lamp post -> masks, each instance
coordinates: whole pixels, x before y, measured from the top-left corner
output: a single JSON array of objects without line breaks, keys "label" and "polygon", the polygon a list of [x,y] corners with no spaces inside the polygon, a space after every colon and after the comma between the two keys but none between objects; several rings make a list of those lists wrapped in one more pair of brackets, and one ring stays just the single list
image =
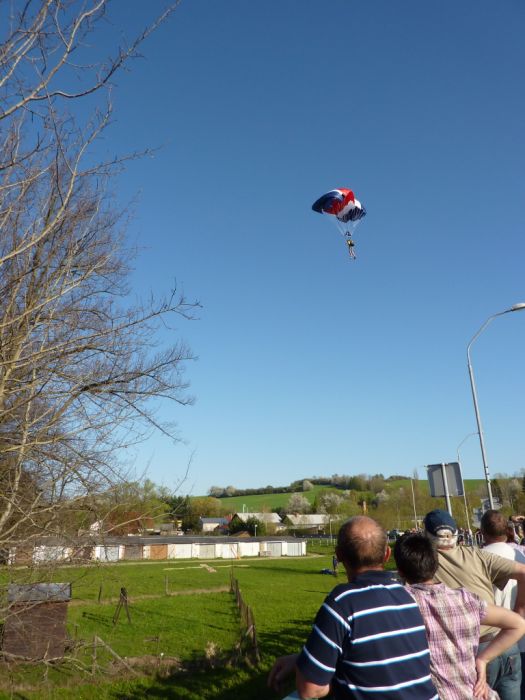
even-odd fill
[{"label": "lamp post", "polygon": [[417,516],[416,505],[415,497],[414,484],[414,479],[410,479],[411,482],[412,498],[414,514],[414,525],[416,532],[418,528]]},{"label": "lamp post", "polygon": [[479,434],[475,432],[467,434],[457,447],[457,459],[460,469],[462,482],[464,503],[465,513],[468,531],[472,532],[469,518],[467,502],[465,484],[462,473],[461,468],[461,464],[460,449],[467,439],[473,436]]},{"label": "lamp post", "polygon": [[509,313],[525,309],[525,303],[518,303],[503,311],[491,315],[482,325],[472,338],[467,347],[467,354],[468,368],[474,406],[484,470],[485,478],[487,486],[487,491],[490,508],[494,509],[494,504],[484,442],[483,433],[477,400],[477,396],[472,365],[470,355],[470,348],[474,342],[494,318]]}]

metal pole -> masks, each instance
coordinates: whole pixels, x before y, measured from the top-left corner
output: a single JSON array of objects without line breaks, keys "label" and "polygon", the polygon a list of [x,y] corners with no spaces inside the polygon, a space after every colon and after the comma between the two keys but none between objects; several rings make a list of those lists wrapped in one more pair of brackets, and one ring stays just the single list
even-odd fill
[{"label": "metal pole", "polygon": [[418,529],[417,516],[416,506],[415,497],[414,487],[413,483],[413,479],[411,477],[410,481],[411,483],[412,495],[414,514],[414,523],[416,531]]},{"label": "metal pole", "polygon": [[468,369],[474,406],[481,452],[486,483],[487,488],[487,492],[490,508],[494,510],[494,504],[491,485],[490,477],[485,448],[482,428],[478,405],[476,388],[472,366],[470,359],[470,343],[467,349]]},{"label": "metal pole", "polygon": [[[463,487],[463,495],[465,512],[467,525],[467,529],[470,533],[471,529],[468,508],[466,496],[466,491],[464,481],[462,476],[461,475]],[[460,473],[461,471],[461,464],[460,466]]]},{"label": "metal pole", "polygon": [[447,509],[450,515],[453,516],[448,486],[448,483],[446,473],[446,463],[441,463],[442,476],[443,480],[445,496]]},{"label": "metal pole", "polygon": [[470,349],[473,343],[493,319],[499,316],[509,313],[525,309],[525,303],[518,303],[501,312],[494,314],[487,319],[470,341],[467,347],[467,356],[469,376],[470,380],[479,437],[486,483],[487,485],[487,491],[490,508],[494,510],[494,504],[488,466],[480,417],[477,399],[477,395],[470,355]]},{"label": "metal pole", "polygon": [[460,449],[466,440],[477,433],[469,433],[460,443],[457,448],[457,460],[459,467],[462,482],[464,503],[466,520],[467,526],[467,530],[471,533],[471,528],[467,502],[466,493],[465,483],[462,472],[461,464]]}]

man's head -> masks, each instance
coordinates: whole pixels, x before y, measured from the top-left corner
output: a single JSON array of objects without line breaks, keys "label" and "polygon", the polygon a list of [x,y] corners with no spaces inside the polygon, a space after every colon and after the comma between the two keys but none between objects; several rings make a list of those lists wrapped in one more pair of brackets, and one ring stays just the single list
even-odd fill
[{"label": "man's head", "polygon": [[344,522],[339,531],[336,552],[338,560],[342,562],[348,574],[371,569],[382,569],[385,562],[390,557],[390,550],[386,533],[376,521],[366,516],[356,516]]},{"label": "man's head", "polygon": [[487,544],[498,542],[507,542],[507,533],[508,521],[506,517],[497,510],[488,510],[483,515],[481,519],[481,529],[484,539]]},{"label": "man's head", "polygon": [[457,539],[458,529],[455,521],[447,511],[440,509],[436,509],[426,514],[424,521],[424,525],[426,533],[429,538],[437,548],[441,549],[454,547],[457,543]]},{"label": "man's head", "polygon": [[429,581],[433,578],[438,567],[438,557],[434,545],[428,536],[422,533],[411,533],[404,535],[395,542],[394,549],[394,556],[398,570],[402,578],[409,583],[421,583]]}]

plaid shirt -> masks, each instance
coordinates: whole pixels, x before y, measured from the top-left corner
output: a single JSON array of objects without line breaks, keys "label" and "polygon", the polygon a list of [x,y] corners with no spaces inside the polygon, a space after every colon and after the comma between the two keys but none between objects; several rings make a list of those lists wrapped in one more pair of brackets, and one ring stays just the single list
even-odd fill
[{"label": "plaid shirt", "polygon": [[[478,649],[480,632],[480,623],[486,612],[487,603],[464,588],[452,589],[441,583],[435,584],[414,584],[406,586],[419,605],[426,629],[429,646],[432,678],[441,700],[473,700],[473,687],[476,680],[475,657]],[[499,698],[495,691],[490,691],[489,698]]]}]

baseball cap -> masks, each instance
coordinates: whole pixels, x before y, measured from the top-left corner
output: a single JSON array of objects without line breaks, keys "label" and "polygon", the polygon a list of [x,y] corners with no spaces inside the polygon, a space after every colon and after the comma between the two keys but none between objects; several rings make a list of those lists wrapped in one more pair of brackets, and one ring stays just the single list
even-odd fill
[{"label": "baseball cap", "polygon": [[436,509],[426,514],[424,521],[425,530],[435,536],[439,536],[443,530],[449,531],[452,534],[456,534],[457,530],[457,525],[455,521],[447,511],[440,509]]}]

